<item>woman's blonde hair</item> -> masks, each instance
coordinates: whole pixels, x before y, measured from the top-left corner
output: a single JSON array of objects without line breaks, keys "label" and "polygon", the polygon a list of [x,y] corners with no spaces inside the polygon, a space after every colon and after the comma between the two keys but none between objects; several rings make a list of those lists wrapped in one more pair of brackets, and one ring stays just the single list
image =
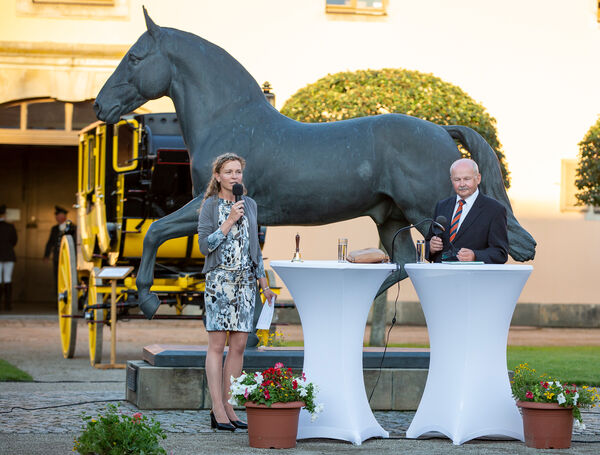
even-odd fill
[{"label": "woman's blonde hair", "polygon": [[[216,180],[215,175],[219,173],[225,164],[230,161],[237,161],[241,164],[242,170],[245,168],[246,163],[245,159],[233,153],[225,153],[215,158],[212,164],[212,170],[211,177],[205,191],[203,201],[204,201],[209,197],[218,194],[221,188],[220,183]],[[244,186],[244,194],[246,194],[246,190]]]}]

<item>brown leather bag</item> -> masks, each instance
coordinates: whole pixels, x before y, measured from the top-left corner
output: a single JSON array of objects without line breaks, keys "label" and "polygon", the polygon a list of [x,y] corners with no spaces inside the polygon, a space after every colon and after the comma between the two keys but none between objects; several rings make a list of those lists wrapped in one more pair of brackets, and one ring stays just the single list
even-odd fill
[{"label": "brown leather bag", "polygon": [[347,258],[348,262],[357,263],[380,263],[389,262],[389,258],[382,249],[374,248],[365,248],[367,249],[355,250],[348,253]]}]

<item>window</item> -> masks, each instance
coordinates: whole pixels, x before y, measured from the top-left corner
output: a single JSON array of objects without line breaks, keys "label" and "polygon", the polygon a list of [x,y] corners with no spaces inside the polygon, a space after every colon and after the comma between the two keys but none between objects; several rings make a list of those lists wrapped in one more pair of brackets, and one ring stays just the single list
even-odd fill
[{"label": "window", "polygon": [[85,101],[83,102],[79,102],[73,103],[72,130],[79,130],[97,121],[95,113],[93,109],[93,101]]},{"label": "window", "polygon": [[577,164],[577,159],[561,159],[561,181],[560,204],[560,211],[582,211],[586,210],[586,207],[581,205],[577,205],[578,200],[576,198],[577,188],[575,185]]},{"label": "window", "polygon": [[65,4],[86,5],[99,5],[114,6],[116,0],[32,0],[33,3],[46,4]]},{"label": "window", "polygon": [[326,0],[326,12],[329,13],[353,14],[376,15],[386,15],[386,12],[388,0]]},{"label": "window", "polygon": [[4,106],[0,107],[0,128],[4,128],[19,129],[20,125],[21,105],[17,104],[18,105],[12,105]]},{"label": "window", "polygon": [[65,103],[56,101],[48,101],[46,102],[29,103],[27,107],[27,129],[58,130],[65,130]]}]

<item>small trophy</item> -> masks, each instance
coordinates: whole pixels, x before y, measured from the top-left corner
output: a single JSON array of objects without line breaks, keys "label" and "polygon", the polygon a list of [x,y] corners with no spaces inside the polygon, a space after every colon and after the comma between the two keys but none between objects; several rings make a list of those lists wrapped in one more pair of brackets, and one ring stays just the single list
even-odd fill
[{"label": "small trophy", "polygon": [[290,261],[295,262],[303,262],[301,258],[300,251],[299,252],[300,237],[299,233],[297,233],[295,238],[296,244],[296,249],[292,260]]}]

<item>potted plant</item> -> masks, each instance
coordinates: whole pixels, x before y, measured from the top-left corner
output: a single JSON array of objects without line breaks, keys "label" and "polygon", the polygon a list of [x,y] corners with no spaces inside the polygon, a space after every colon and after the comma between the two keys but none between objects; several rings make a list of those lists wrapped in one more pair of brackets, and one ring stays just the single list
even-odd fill
[{"label": "potted plant", "polygon": [[591,407],[600,399],[596,389],[586,386],[580,387],[550,378],[545,375],[539,375],[527,363],[518,365],[514,370],[514,376],[511,382],[512,394],[517,401],[517,405],[522,409],[525,442],[528,447],[541,448],[570,448],[571,442],[574,418],[577,425],[583,427],[580,409]]},{"label": "potted plant", "polygon": [[99,415],[97,419],[87,415],[82,416],[85,423],[82,434],[75,438],[75,444],[73,450],[86,455],[94,454],[99,455],[143,454],[150,455],[166,454],[165,450],[159,445],[159,441],[167,437],[159,422],[153,419],[149,419],[141,413],[137,412],[130,416],[126,414],[118,412],[118,407],[109,403],[105,415]]},{"label": "potted plant", "polygon": [[229,402],[233,405],[245,405],[247,414],[249,441],[250,447],[265,448],[292,448],[296,446],[296,440],[300,408],[305,408],[311,415],[311,420],[315,420],[323,408],[323,404],[317,404],[315,400],[316,386],[308,381],[304,373],[299,376],[293,376],[291,368],[286,368],[282,363],[278,363],[273,367],[261,372],[251,373],[242,372],[241,376],[237,378],[231,378],[230,398]]}]

